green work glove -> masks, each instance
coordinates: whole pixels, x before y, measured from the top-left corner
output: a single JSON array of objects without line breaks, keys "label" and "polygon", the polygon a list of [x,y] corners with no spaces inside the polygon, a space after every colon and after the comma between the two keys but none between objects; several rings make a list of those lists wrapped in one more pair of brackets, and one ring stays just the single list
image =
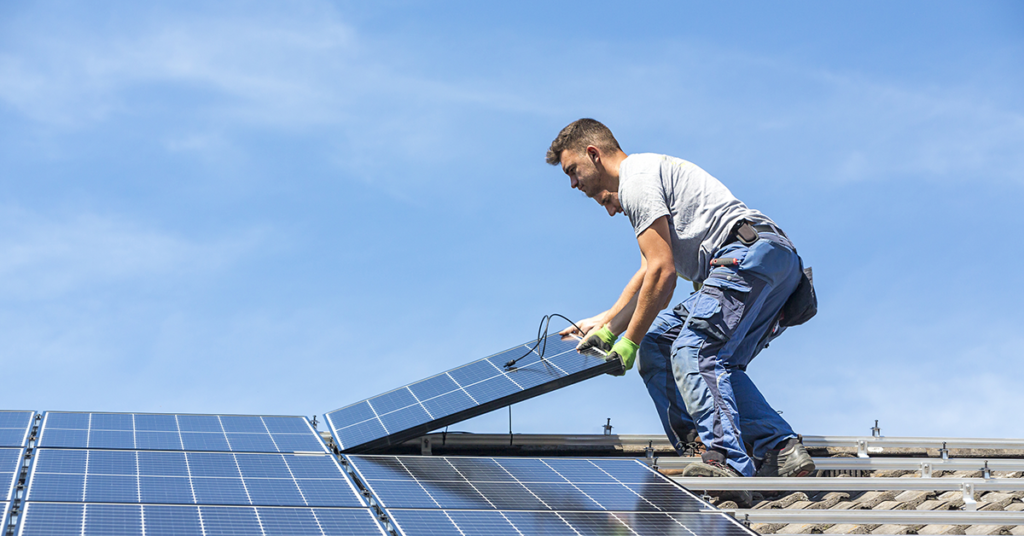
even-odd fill
[{"label": "green work glove", "polygon": [[597,330],[593,330],[589,335],[585,337],[577,347],[577,350],[581,352],[590,348],[595,348],[607,352],[611,350],[616,341],[617,337],[606,325]]},{"label": "green work glove", "polygon": [[622,337],[611,349],[609,358],[616,357],[621,360],[623,366],[622,373],[631,369],[633,366],[638,348],[638,345],[626,337]]}]

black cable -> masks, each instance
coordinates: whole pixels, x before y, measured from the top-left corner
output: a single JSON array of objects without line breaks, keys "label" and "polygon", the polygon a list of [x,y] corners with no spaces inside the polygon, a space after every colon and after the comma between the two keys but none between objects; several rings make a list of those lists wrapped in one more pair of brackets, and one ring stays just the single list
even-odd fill
[{"label": "black cable", "polygon": [[505,365],[506,370],[511,370],[517,362],[528,356],[536,350],[538,346],[541,346],[541,350],[538,354],[543,361],[546,350],[546,343],[550,321],[554,317],[562,318],[574,326],[582,335],[583,330],[570,319],[560,314],[552,313],[553,314],[543,316],[538,327],[537,340],[532,348],[531,348],[523,355],[513,360],[508,361]]}]

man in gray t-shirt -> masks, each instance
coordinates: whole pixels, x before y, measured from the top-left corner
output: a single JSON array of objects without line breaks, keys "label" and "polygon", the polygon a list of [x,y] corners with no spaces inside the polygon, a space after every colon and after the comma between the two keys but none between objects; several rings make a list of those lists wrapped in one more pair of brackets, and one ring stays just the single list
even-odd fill
[{"label": "man in gray t-shirt", "polygon": [[[642,255],[640,267],[611,308],[561,332],[582,337],[580,347],[598,347],[630,369],[636,359],[669,438],[681,453],[697,433],[707,450],[702,456],[704,463],[690,465],[685,473],[694,476],[805,476],[815,468],[790,426],[765,400],[746,374],[746,365],[780,331],[780,310],[800,280],[801,262],[792,244],[770,218],[738,201],[724,185],[701,168],[685,160],[657,154],[626,155],[606,126],[592,119],[581,119],[564,128],[548,149],[547,163],[561,166],[572,186],[600,203],[611,216],[624,212],[633,226]],[[693,282],[697,290],[673,309],[665,311],[674,290],[677,276]],[[745,502],[750,493],[730,497]],[[748,444],[754,459],[747,455]]]}]

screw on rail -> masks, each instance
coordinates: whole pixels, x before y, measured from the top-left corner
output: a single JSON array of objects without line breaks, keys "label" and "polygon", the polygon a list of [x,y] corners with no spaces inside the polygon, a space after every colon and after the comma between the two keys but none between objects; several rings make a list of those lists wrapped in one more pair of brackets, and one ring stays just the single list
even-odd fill
[{"label": "screw on rail", "polygon": [[606,424],[603,426],[604,430],[604,435],[611,435],[611,431],[613,427],[610,423],[610,416],[607,420]]},{"label": "screw on rail", "polygon": [[880,432],[880,428],[878,425],[878,421],[876,418],[874,427],[871,428],[872,436],[875,437],[881,437]]}]

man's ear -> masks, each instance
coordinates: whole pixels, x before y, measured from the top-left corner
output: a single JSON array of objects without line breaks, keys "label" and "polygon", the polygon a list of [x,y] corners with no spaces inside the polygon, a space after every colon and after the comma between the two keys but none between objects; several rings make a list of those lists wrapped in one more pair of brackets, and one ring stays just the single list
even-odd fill
[{"label": "man's ear", "polygon": [[600,150],[596,147],[591,145],[586,148],[586,152],[593,162],[600,158]]}]

